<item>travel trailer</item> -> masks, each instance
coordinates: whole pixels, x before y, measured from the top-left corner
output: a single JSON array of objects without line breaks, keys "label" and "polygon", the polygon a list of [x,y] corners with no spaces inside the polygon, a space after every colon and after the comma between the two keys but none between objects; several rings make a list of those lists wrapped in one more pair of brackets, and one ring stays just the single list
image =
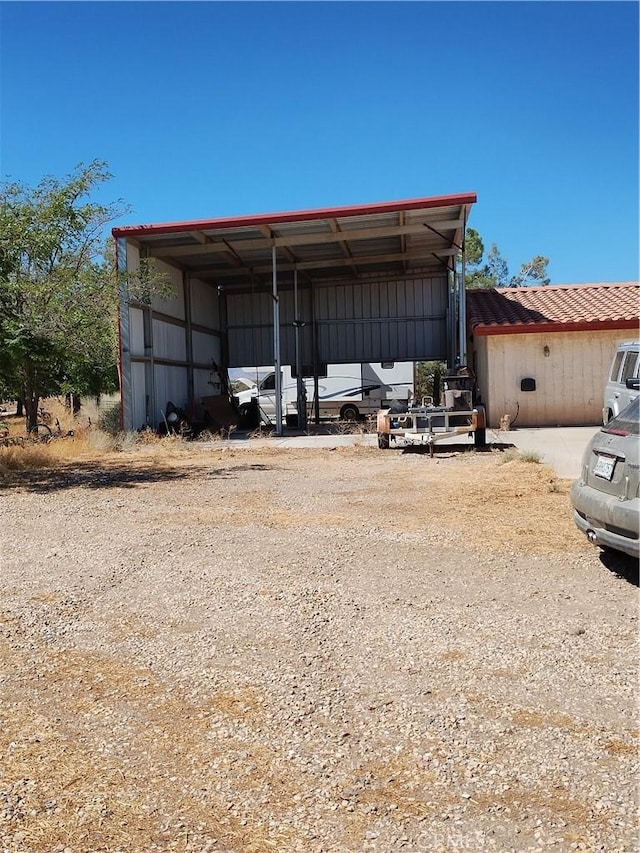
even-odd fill
[{"label": "travel trailer", "polygon": [[[306,396],[307,420],[314,419],[317,413],[320,419],[339,418],[345,420],[356,421],[368,416],[374,416],[380,408],[384,408],[393,400],[409,401],[413,397],[414,383],[414,362],[399,363],[383,362],[379,363],[326,364],[318,372],[317,385],[313,377],[303,376],[303,392]],[[273,422],[276,415],[275,395],[276,375],[272,369],[264,375],[264,368],[253,368],[257,375],[262,377],[255,386],[239,392],[236,396],[241,416],[246,416],[257,402],[260,419],[265,423]],[[298,425],[298,382],[295,369],[289,366],[283,366],[281,373],[282,407],[289,425]],[[252,368],[243,368],[243,374],[250,377]]]}]

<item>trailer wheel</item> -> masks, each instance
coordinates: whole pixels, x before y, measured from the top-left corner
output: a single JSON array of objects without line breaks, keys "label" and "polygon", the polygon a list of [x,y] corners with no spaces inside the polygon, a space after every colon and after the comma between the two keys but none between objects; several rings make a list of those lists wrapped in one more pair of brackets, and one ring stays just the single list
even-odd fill
[{"label": "trailer wheel", "polygon": [[474,447],[486,447],[486,428],[479,428],[474,431]]},{"label": "trailer wheel", "polygon": [[389,433],[378,433],[378,449],[389,449],[390,445]]},{"label": "trailer wheel", "polygon": [[250,402],[243,404],[239,407],[239,413],[240,427],[243,429],[254,429],[258,427],[260,422],[260,415],[256,399]]},{"label": "trailer wheel", "polygon": [[351,404],[346,404],[340,411],[340,416],[343,420],[354,421],[358,420],[360,414],[358,409],[355,405]]}]

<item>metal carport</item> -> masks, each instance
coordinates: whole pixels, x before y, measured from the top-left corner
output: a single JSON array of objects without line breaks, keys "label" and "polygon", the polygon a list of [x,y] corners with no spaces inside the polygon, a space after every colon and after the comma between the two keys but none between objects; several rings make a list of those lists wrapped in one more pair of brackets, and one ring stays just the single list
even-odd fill
[{"label": "metal carport", "polygon": [[[380,361],[446,360],[452,366],[465,362],[464,235],[475,193],[362,205],[206,220],[113,228],[120,270],[135,271],[141,258],[151,258],[170,275],[177,297],[166,302],[154,297],[150,304],[136,303],[123,291],[121,310],[121,368],[124,427],[135,428],[158,419],[163,394],[179,395],[191,406],[207,391],[212,364],[226,368],[263,364],[282,365],[299,363],[316,372],[317,364]],[[281,432],[281,410],[276,427]]]}]

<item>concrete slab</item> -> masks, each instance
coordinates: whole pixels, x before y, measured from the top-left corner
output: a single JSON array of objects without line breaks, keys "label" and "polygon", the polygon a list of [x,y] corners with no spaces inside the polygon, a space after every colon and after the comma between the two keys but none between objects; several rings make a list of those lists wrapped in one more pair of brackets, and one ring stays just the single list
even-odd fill
[{"label": "concrete slab", "polygon": [[521,428],[503,432],[487,430],[487,440],[513,444],[521,452],[536,452],[540,457],[542,462],[551,466],[560,478],[576,479],[580,474],[583,452],[590,439],[599,430],[599,426],[582,427]]}]

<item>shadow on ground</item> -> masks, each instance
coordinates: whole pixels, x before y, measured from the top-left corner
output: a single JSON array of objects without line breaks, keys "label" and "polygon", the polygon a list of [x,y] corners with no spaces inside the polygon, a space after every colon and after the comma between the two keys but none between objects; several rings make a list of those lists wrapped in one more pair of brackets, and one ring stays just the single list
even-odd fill
[{"label": "shadow on ground", "polygon": [[[507,450],[515,448],[514,444],[508,443],[492,442],[480,447],[467,443],[455,443],[439,444],[436,442],[433,446],[433,457],[449,458],[462,453],[490,453],[496,451],[503,452]],[[428,445],[410,445],[401,448],[403,453],[425,454],[429,455],[431,451]]]},{"label": "shadow on ground", "polygon": [[179,482],[195,476],[204,479],[226,479],[239,477],[244,471],[269,471],[273,466],[258,464],[239,465],[227,468],[214,468],[203,465],[191,465],[187,468],[173,468],[165,465],[154,467],[137,467],[131,464],[123,464],[104,466],[88,463],[73,464],[42,470],[29,470],[16,472],[10,482],[0,483],[0,492],[11,490],[25,490],[33,492],[46,493],[76,488],[100,489],[119,488],[130,488],[161,483]]},{"label": "shadow on ground", "polygon": [[619,577],[636,586],[640,586],[639,579],[639,565],[638,560],[623,553],[610,550],[603,550],[600,554],[600,560],[605,567],[611,572]]}]

